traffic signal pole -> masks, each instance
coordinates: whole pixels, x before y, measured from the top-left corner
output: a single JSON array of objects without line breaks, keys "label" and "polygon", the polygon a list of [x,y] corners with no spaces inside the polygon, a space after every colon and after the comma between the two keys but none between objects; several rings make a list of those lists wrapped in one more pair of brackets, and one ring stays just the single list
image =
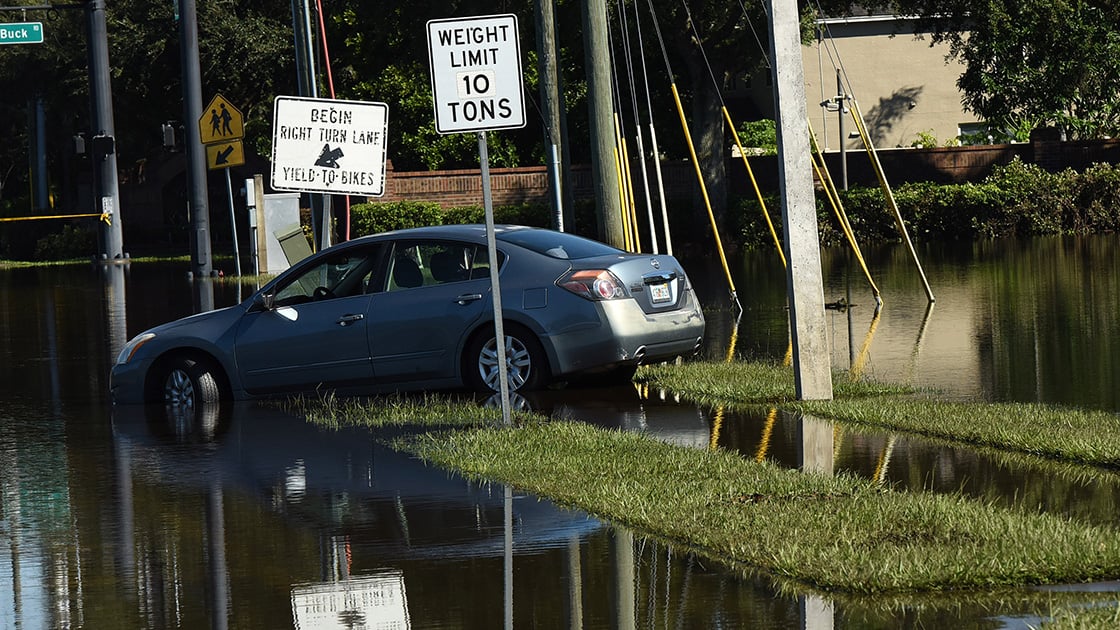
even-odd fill
[{"label": "traffic signal pole", "polygon": [[202,114],[201,82],[198,49],[198,32],[195,0],[179,0],[180,36],[184,114],[185,151],[187,156],[187,169],[189,193],[191,268],[194,277],[206,277],[211,275],[212,268],[207,189],[206,157],[199,126],[193,122],[199,120]]},{"label": "traffic signal pole", "polygon": [[115,133],[112,102],[105,8],[104,0],[92,0],[87,3],[89,75],[91,98],[91,112],[94,135],[91,144],[91,153],[98,198],[97,210],[101,213],[99,236],[99,247],[101,259],[105,261],[118,261],[124,259],[115,144]]}]

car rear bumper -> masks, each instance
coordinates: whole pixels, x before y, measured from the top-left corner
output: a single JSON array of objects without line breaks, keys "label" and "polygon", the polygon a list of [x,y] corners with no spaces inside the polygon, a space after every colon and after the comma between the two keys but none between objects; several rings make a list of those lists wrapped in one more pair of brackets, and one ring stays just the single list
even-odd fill
[{"label": "car rear bumper", "polygon": [[553,367],[554,376],[562,376],[578,372],[595,371],[621,365],[632,365],[670,360],[680,356],[690,356],[698,350],[704,338],[705,322],[701,308],[690,299],[688,307],[664,313],[646,314],[631,300],[602,303],[602,315],[600,324],[560,332],[546,336],[555,353],[556,363]]}]

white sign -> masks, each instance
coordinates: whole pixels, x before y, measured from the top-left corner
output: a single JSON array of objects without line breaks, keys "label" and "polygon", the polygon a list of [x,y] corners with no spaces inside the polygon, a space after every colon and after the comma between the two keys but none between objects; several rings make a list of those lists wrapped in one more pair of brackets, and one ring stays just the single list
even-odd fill
[{"label": "white sign", "polygon": [[386,155],[388,106],[384,103],[278,96],[274,103],[273,147],[271,184],[274,189],[302,192],[379,196],[383,195],[386,176]]},{"label": "white sign", "polygon": [[427,23],[429,54],[437,131],[442,134],[525,127],[525,115],[523,85],[517,19],[512,13],[492,16],[432,20]]}]

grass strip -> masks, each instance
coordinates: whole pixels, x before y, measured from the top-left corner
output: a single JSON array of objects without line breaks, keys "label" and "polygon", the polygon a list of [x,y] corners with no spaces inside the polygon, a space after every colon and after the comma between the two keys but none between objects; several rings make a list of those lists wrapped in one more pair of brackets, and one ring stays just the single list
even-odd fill
[{"label": "grass strip", "polygon": [[1120,467],[1120,414],[1031,403],[978,403],[939,401],[904,387],[864,382],[852,382],[843,377],[835,378],[833,401],[796,401],[792,369],[788,367],[747,363],[690,362],[679,365],[643,367],[638,376],[640,383],[669,390],[700,404],[746,407],[765,405],[809,413],[839,421],[906,432],[954,442],[1031,454],[1051,459],[1112,468]]},{"label": "grass strip", "polygon": [[830,591],[865,594],[1090,581],[1120,575],[1120,531],[1058,517],[995,507],[956,496],[883,490],[855,477],[808,474],[746,460],[731,452],[691,449],[663,443],[645,435],[603,429],[575,422],[538,422],[515,428],[486,428],[404,435],[393,440],[393,446],[436,465],[461,471],[466,477],[502,482],[691,548],[713,558],[760,568],[783,580]]},{"label": "grass strip", "polygon": [[1094,630],[1120,627],[1120,608],[1114,605],[1108,606],[1091,606],[1087,605],[1075,608],[1068,607],[1062,608],[1053,613],[1051,620],[1044,622],[1039,626],[1040,630]]},{"label": "grass strip", "polygon": [[[325,427],[336,429],[346,426],[389,427],[465,427],[491,425],[501,420],[500,408],[480,408],[472,396],[460,397],[422,392],[415,394],[398,393],[374,398],[356,398],[340,396],[329,390],[317,396],[299,396],[262,403],[271,405]],[[514,409],[511,413],[511,419],[518,424],[543,421],[541,416]]]}]

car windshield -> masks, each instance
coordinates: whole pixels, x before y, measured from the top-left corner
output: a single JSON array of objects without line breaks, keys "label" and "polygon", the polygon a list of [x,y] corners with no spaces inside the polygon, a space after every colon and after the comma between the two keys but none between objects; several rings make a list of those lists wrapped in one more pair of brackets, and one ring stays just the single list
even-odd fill
[{"label": "car windshield", "polygon": [[511,243],[550,257],[560,259],[578,259],[619,253],[623,251],[605,244],[575,235],[547,230],[516,230],[501,234],[499,238],[503,241]]}]

